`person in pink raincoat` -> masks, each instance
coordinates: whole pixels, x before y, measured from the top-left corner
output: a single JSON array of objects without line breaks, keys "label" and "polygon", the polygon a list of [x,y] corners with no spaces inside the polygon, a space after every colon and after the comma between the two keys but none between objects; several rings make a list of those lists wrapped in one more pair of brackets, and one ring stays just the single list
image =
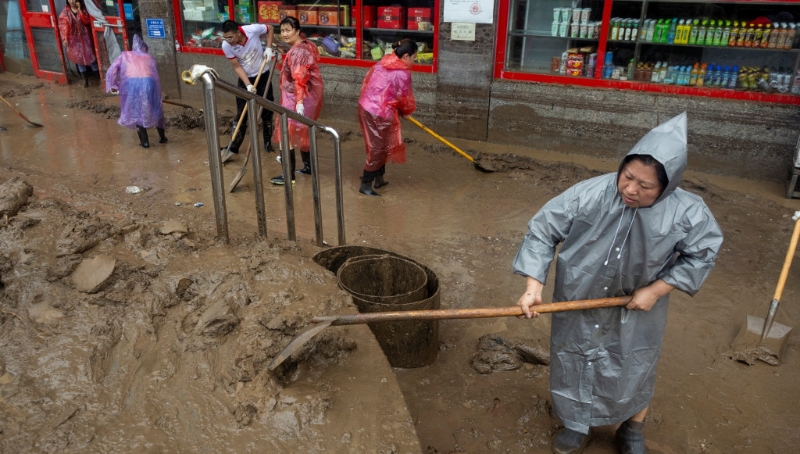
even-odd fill
[{"label": "person in pink raincoat", "polygon": [[148,48],[139,35],[134,35],[132,50],[122,52],[109,68],[106,77],[106,91],[120,95],[121,114],[118,123],[123,126],[136,130],[140,140],[140,147],[149,148],[149,142],[146,128],[156,126],[160,139],[159,143],[168,142],[165,133],[165,120],[162,107],[162,94],[158,72],[154,58],[148,54]]},{"label": "person in pink raincoat", "polygon": [[76,64],[84,82],[84,87],[88,87],[89,70],[98,71],[91,30],[91,17],[86,11],[82,0],[67,0],[65,7],[59,15],[59,32],[64,46],[67,50],[67,56],[69,60]]},{"label": "person in pink raincoat", "polygon": [[386,162],[405,163],[406,147],[401,135],[400,116],[406,117],[415,111],[416,105],[413,93],[410,69],[417,52],[417,43],[407,38],[393,44],[394,51],[384,56],[381,61],[370,69],[363,82],[359,102],[358,116],[366,146],[366,161],[359,192],[366,195],[379,196],[372,188],[375,181],[375,189],[389,184],[383,179]]},{"label": "person in pink raincoat", "polygon": [[[313,120],[318,120],[322,108],[323,82],[318,64],[320,57],[315,45],[302,38],[299,20],[290,16],[281,21],[280,26],[281,37],[286,44],[291,46],[279,68],[280,72],[281,104],[284,108],[290,109]],[[289,119],[289,132],[290,164],[293,183],[296,163],[295,148],[299,148],[304,167],[296,173],[311,174],[310,141],[307,126]],[[284,184],[284,175],[280,175],[271,179],[272,183],[278,185]],[[275,142],[280,142],[280,128],[277,117],[275,128]]]}]

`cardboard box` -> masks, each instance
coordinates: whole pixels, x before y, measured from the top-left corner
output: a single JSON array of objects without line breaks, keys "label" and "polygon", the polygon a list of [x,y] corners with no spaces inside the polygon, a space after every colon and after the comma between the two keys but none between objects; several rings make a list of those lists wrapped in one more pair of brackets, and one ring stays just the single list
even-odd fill
[{"label": "cardboard box", "polygon": [[306,5],[297,5],[298,14],[297,18],[301,25],[316,25],[319,23],[318,18],[318,6],[313,5],[304,4]]},{"label": "cardboard box", "polygon": [[408,14],[407,29],[412,30],[420,30],[419,22],[433,23],[432,22],[431,8],[408,8]]},{"label": "cardboard box", "polygon": [[278,10],[282,3],[279,1],[258,1],[258,12],[257,19],[259,23],[278,24],[280,21],[280,16]]},{"label": "cardboard box", "polygon": [[399,29],[403,28],[407,25],[406,16],[406,9],[402,7],[378,7],[377,16],[377,28],[388,29]]},{"label": "cardboard box", "polygon": [[334,5],[328,6],[318,6],[318,19],[319,25],[328,26],[334,26],[339,25],[339,8]]},{"label": "cardboard box", "polygon": [[296,5],[280,5],[278,8],[280,22],[287,17],[293,17],[298,18],[298,11]]},{"label": "cardboard box", "polygon": [[340,25],[348,27],[351,26],[351,22],[350,5],[340,5],[340,14],[339,19]]},{"label": "cardboard box", "polygon": [[376,17],[377,7],[373,6],[363,6],[361,11],[362,15],[362,24],[364,28],[376,28],[377,24]]}]

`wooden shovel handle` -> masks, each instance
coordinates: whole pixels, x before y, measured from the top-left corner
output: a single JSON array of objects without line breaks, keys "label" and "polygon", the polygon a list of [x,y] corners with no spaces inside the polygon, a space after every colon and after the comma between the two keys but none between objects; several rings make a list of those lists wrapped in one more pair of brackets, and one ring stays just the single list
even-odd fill
[{"label": "wooden shovel handle", "polygon": [[800,234],[800,217],[796,222],[782,270],[779,279],[773,299],[773,300],[780,301],[782,294],[788,275],[790,267],[794,257],[796,248]]},{"label": "wooden shovel handle", "polygon": [[[524,314],[519,306],[488,308],[427,310],[362,313],[350,315],[316,317],[311,321],[315,323],[330,322],[332,326],[358,324],[377,322],[417,320],[464,319],[517,316]],[[565,302],[536,305],[533,309],[539,313],[547,313],[621,306],[627,305],[632,300],[631,296]]]},{"label": "wooden shovel handle", "polygon": [[[239,130],[249,106],[246,103],[235,128],[232,137],[232,141],[236,136],[236,135]],[[254,86],[257,86],[268,60],[264,58],[260,67],[259,72],[254,83]]]}]

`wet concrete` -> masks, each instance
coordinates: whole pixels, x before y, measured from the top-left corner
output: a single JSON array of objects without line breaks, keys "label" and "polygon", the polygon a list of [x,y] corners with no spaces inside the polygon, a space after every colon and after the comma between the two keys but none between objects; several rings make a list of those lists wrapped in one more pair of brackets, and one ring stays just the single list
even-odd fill
[{"label": "wet concrete", "polygon": [[[100,95],[79,87],[46,87],[14,100],[22,112],[45,128],[30,128],[14,114],[0,110],[0,178],[22,177],[35,188],[32,200],[0,232],[3,313],[0,319],[0,409],[6,421],[0,440],[3,452],[154,450],[289,452],[549,452],[550,437],[560,425],[550,407],[546,366],[524,362],[518,369],[480,374],[470,365],[483,335],[499,335],[532,346],[548,346],[549,317],[442,321],[438,357],[432,366],[390,370],[367,327],[330,328],[278,376],[266,374],[263,365],[312,317],[354,310],[326,270],[312,262],[314,228],[310,182],[300,174],[295,188],[298,244],[287,243],[282,188],[265,187],[269,240],[258,241],[251,174],[227,197],[232,245],[216,245],[204,132],[168,129],[169,143],[141,149],[134,133],[95,113],[66,108],[66,103]],[[730,347],[745,314],[766,314],[800,201],[784,199],[781,185],[687,172],[683,187],[705,198],[726,236],[716,268],[696,298],[674,293],[654,396],[645,432],[650,453],[793,452],[800,441],[800,416],[793,405],[800,397],[794,378],[800,373],[797,339],[791,338],[780,366],[746,365],[729,359]],[[453,140],[464,151],[524,157],[501,172],[483,173],[433,139],[405,124],[404,135],[411,138],[407,165],[388,167],[381,199],[357,194],[364,153],[356,124],[322,118],[353,139],[342,143],[348,244],[389,249],[424,263],[439,275],[443,308],[494,307],[514,304],[525,284],[510,268],[530,216],[553,195],[594,172],[615,171],[618,161],[542,152],[536,149]],[[83,259],[110,252],[119,262],[101,296],[78,293],[65,281]],[[330,141],[320,139],[324,240],[336,244]],[[800,281],[790,274],[777,322],[798,327]],[[613,426],[595,429],[588,453],[614,453]],[[159,233],[165,220],[183,221],[189,233]],[[265,178],[281,172],[272,155],[264,154]],[[226,182],[240,169],[241,157],[224,167]],[[125,194],[129,184],[144,188],[141,194]],[[541,164],[526,169],[529,158]]]}]

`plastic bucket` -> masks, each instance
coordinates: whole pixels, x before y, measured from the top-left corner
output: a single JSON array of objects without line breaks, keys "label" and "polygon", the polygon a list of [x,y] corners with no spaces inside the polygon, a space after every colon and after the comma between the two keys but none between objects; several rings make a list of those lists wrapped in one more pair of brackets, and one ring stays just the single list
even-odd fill
[{"label": "plastic bucket", "polygon": [[340,287],[352,295],[362,300],[382,304],[397,305],[419,301],[427,298],[427,274],[418,264],[407,259],[386,254],[380,255],[369,254],[350,258],[339,268],[337,275]]}]

